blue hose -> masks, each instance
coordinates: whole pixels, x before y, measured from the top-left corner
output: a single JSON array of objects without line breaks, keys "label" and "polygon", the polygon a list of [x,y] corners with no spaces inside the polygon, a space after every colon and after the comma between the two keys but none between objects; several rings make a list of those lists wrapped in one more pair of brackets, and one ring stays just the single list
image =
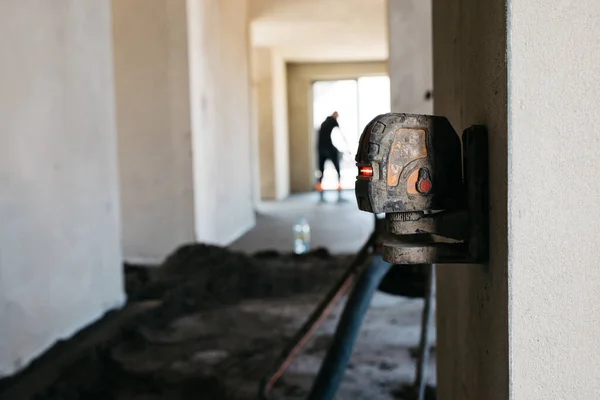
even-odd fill
[{"label": "blue hose", "polygon": [[346,369],[363,320],[370,305],[372,299],[380,283],[392,265],[383,261],[380,255],[376,254],[372,256],[370,265],[364,270],[356,284],[347,302],[337,328],[330,348],[320,368],[319,372],[311,390],[308,400],[329,400],[333,399],[343,378]]}]

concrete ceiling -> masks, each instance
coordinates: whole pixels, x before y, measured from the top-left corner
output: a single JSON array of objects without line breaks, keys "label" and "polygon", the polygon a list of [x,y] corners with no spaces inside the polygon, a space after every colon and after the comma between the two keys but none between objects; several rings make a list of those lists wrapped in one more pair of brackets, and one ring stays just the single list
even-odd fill
[{"label": "concrete ceiling", "polygon": [[388,58],[387,0],[250,0],[251,29],[253,45],[273,48],[281,56],[290,61],[365,61],[384,60]]}]

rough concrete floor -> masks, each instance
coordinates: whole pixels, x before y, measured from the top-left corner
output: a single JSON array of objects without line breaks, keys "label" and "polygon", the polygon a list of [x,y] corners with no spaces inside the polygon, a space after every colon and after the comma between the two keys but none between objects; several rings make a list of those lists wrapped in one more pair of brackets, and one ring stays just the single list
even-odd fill
[{"label": "rough concrete floor", "polygon": [[[367,315],[351,358],[350,364],[338,393],[336,399],[403,399],[400,393],[403,386],[411,383],[414,378],[414,363],[409,354],[409,349],[418,343],[420,315],[423,301],[419,300],[411,300],[378,293]],[[292,365],[283,379],[284,386],[274,391],[275,399],[301,399],[305,398],[327,350],[334,332],[341,307],[335,313],[325,324],[317,335]],[[310,308],[300,303],[302,299],[286,305],[288,315],[296,315],[294,319],[285,325],[285,329],[293,330],[299,326],[302,318]],[[429,363],[430,375],[428,381],[430,385],[435,386],[435,359]],[[274,315],[281,314],[281,308],[273,308],[269,310]]]},{"label": "rough concrete floor", "polygon": [[320,204],[318,195],[314,193],[294,195],[280,202],[264,202],[258,206],[256,227],[230,246],[232,250],[248,252],[252,253],[259,250],[272,249],[284,252],[292,251],[292,228],[295,222],[301,217],[306,217],[311,227],[311,243],[313,248],[322,247],[326,248],[333,254],[351,254],[356,252],[363,244],[371,233],[374,223],[374,215],[358,210],[353,191],[343,191],[344,203],[337,203],[337,192],[325,192],[326,202]]}]

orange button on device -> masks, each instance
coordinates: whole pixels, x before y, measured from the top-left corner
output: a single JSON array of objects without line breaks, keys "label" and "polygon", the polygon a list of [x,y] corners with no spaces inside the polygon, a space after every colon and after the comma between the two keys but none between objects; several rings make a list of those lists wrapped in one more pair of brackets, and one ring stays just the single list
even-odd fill
[{"label": "orange button on device", "polygon": [[424,179],[418,183],[418,190],[422,193],[427,193],[431,190],[432,186],[432,182],[428,179]]}]

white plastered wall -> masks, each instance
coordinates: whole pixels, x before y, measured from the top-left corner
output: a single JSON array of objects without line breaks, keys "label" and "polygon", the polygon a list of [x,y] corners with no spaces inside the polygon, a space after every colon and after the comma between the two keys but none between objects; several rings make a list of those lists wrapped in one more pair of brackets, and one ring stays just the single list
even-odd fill
[{"label": "white plastered wall", "polygon": [[389,66],[391,101],[391,108],[392,112],[431,114],[433,110],[433,100],[426,97],[426,93],[432,90],[433,81],[431,0],[388,0]]},{"label": "white plastered wall", "polygon": [[268,48],[258,47],[252,49],[252,68],[253,82],[252,87],[255,101],[259,155],[258,161],[259,165],[260,192],[262,200],[281,200],[289,195],[289,164],[287,104],[287,94],[286,65],[283,59]]},{"label": "white plastered wall", "polygon": [[289,127],[288,119],[287,86],[287,69],[285,60],[280,55],[274,54],[273,59],[273,106],[275,115],[273,124],[274,128],[275,162],[276,184],[275,198],[279,200],[286,198],[290,193]]},{"label": "white plastered wall", "polygon": [[193,169],[189,83],[186,0],[112,0],[115,65],[122,215],[123,219],[123,247],[126,260],[130,262],[160,263],[176,246],[195,240]]},{"label": "white plastered wall", "polygon": [[223,245],[229,244],[254,225],[250,137],[250,84],[248,72],[248,21],[245,1],[155,0],[113,0],[117,106],[123,211],[124,253],[128,262],[159,263],[179,245],[195,241]]},{"label": "white plastered wall", "polygon": [[510,361],[511,399],[597,399],[600,393],[600,275],[598,247],[600,243],[600,158],[598,154],[600,117],[600,2],[593,0],[570,1],[510,0],[508,25],[509,147],[508,179],[509,231],[509,263]]},{"label": "white plastered wall", "polygon": [[192,125],[193,139],[196,236],[199,241],[220,244],[228,244],[252,227],[255,222],[253,207],[253,173],[251,144],[252,126],[250,115],[249,32],[246,0],[188,0],[188,29],[190,64]]},{"label": "white plastered wall", "polygon": [[0,64],[0,365],[0,377],[19,370],[59,339],[67,337],[113,308],[121,306],[124,300],[121,260],[112,56],[109,1],[57,0],[51,1],[18,0],[0,2],[0,50],[5,56]]}]

